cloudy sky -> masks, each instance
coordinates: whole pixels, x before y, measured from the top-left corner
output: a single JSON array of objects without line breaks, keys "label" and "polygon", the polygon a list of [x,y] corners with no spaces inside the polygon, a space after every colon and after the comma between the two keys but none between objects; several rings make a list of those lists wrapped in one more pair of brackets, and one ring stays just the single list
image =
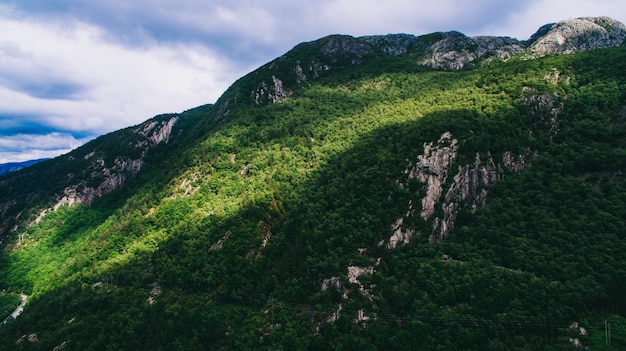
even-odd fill
[{"label": "cloudy sky", "polygon": [[139,123],[159,113],[178,112],[203,104],[215,102],[227,87],[244,74],[284,53],[298,43],[337,33],[357,36],[394,33],[426,34],[436,31],[458,30],[468,35],[499,35],[527,39],[543,24],[584,16],[608,16],[626,23],[626,0],[436,0],[310,0],[146,0],[118,1],[96,0],[0,0],[0,163],[55,156],[65,153],[98,135]]}]

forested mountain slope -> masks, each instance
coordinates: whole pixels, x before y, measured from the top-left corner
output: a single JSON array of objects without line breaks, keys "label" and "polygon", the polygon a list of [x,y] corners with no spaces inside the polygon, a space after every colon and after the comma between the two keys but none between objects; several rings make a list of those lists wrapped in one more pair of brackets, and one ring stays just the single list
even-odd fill
[{"label": "forested mountain slope", "polygon": [[[216,103],[174,115],[163,115],[138,126],[102,137],[69,154],[0,178],[3,241],[0,262],[0,312],[9,314],[24,292],[29,299],[22,315],[0,327],[0,349],[44,350],[367,349],[571,350],[577,343],[597,350],[625,347],[626,245],[626,52],[623,25],[602,18],[574,20],[542,27],[528,42],[505,38],[469,38],[455,32],[419,36],[399,35],[360,38],[332,36],[301,45],[234,83]],[[569,40],[557,51],[548,39],[556,33]],[[43,186],[42,179],[52,180],[53,187]],[[613,331],[609,342],[606,325]]]}]

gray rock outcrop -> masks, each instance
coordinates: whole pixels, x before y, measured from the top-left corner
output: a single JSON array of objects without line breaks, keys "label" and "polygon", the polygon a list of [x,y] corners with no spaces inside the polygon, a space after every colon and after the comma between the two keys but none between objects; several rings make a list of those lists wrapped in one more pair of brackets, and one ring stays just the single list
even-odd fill
[{"label": "gray rock outcrop", "polygon": [[[146,122],[133,129],[133,133],[141,137],[139,141],[135,143],[134,148],[139,151],[139,158],[133,159],[123,156],[119,156],[114,159],[113,164],[107,166],[104,160],[100,158],[93,160],[88,170],[90,175],[77,184],[70,185],[64,189],[64,194],[57,204],[54,208],[55,209],[64,204],[71,205],[81,203],[91,204],[95,200],[110,192],[123,186],[126,181],[136,176],[141,170],[145,163],[144,158],[149,149],[161,143],[168,143],[174,126],[179,117],[172,117],[165,120],[154,120]],[[90,186],[94,179],[102,179],[96,186]],[[93,151],[84,158],[89,159],[95,155]]]},{"label": "gray rock outcrop", "polygon": [[419,215],[420,219],[432,222],[432,230],[429,236],[429,242],[435,242],[443,240],[454,227],[459,212],[463,207],[473,213],[479,208],[485,206],[489,189],[508,172],[520,173],[528,168],[537,155],[536,151],[526,150],[520,154],[509,151],[503,152],[500,158],[496,159],[488,152],[483,154],[475,153],[474,163],[458,164],[456,160],[461,142],[454,138],[450,132],[445,132],[437,142],[424,143],[424,152],[417,156],[417,162],[410,162],[409,166],[405,172],[407,178],[398,182],[398,186],[402,188],[408,188],[411,180],[418,180],[423,186],[424,195],[421,200],[421,206],[409,200],[405,215],[397,219],[391,226],[393,233],[389,239],[380,242],[379,246],[384,246],[389,249],[393,249],[401,242],[405,244],[417,233],[410,227],[404,227],[405,218]]},{"label": "gray rock outcrop", "polygon": [[[104,195],[122,187],[139,173],[146,163],[145,158],[151,149],[157,145],[168,142],[172,136],[174,126],[178,120],[178,116],[174,115],[165,118],[152,119],[135,127],[126,134],[128,145],[127,152],[116,156],[108,161],[104,160],[108,154],[96,148],[84,153],[71,153],[66,156],[68,162],[85,164],[79,171],[66,174],[64,182],[57,185],[59,189],[50,197],[54,204],[50,207],[38,210],[39,214],[31,223],[37,223],[49,213],[55,211],[62,206],[73,206],[79,204],[90,204]],[[8,224],[18,220],[19,216],[11,218],[5,215],[13,206],[21,206],[17,200],[11,200],[7,202],[0,203],[0,217],[3,221],[0,225],[0,233],[4,232]],[[3,186],[10,186],[8,179]]]},{"label": "gray rock outcrop", "polygon": [[623,45],[626,39],[626,26],[620,22],[607,17],[581,17],[543,26],[531,37],[529,51],[534,54],[540,55],[555,54],[569,54],[594,49],[619,46]]},{"label": "gray rock outcrop", "polygon": [[426,55],[418,62],[424,65],[440,69],[456,70],[465,68],[479,60],[493,57],[507,59],[514,55],[524,52],[525,48],[521,42],[516,39],[505,37],[494,37],[488,36],[468,37],[458,32],[450,32],[444,34],[445,38],[436,42],[426,49]]}]

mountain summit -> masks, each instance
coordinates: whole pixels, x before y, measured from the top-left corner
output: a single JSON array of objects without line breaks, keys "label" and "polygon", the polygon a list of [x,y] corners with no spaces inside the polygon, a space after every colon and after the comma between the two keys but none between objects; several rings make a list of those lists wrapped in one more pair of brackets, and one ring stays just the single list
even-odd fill
[{"label": "mountain summit", "polygon": [[606,17],[584,17],[582,18],[572,19],[542,26],[529,40],[531,52],[542,55],[551,54],[568,54],[582,51],[608,47],[614,47],[624,45],[626,38],[626,26],[620,22]]},{"label": "mountain summit", "polygon": [[606,17],[585,17],[544,25],[528,40],[519,40],[508,37],[485,36],[469,37],[459,32],[440,32],[419,36],[404,34],[394,34],[356,38],[348,36],[330,36],[311,43],[302,44],[295,49],[313,45],[322,45],[321,52],[335,62],[338,57],[347,55],[353,57],[352,63],[359,63],[363,57],[370,56],[383,52],[393,56],[409,54],[417,57],[419,63],[435,68],[460,69],[494,58],[507,59],[522,53],[531,54],[535,57],[551,54],[568,54],[592,49],[621,46],[626,41],[626,25]]},{"label": "mountain summit", "polygon": [[301,44],[236,81],[214,105],[204,105],[181,113],[156,116],[139,125],[102,136],[65,155],[0,176],[0,321],[0,350],[244,350],[251,349],[372,350],[403,349],[526,350],[531,349],[626,348],[626,303],[626,232],[626,54],[624,25],[605,17],[570,20],[543,26],[528,40],[489,36],[471,37],[452,31],[417,36],[404,34],[358,37],[334,35]]}]

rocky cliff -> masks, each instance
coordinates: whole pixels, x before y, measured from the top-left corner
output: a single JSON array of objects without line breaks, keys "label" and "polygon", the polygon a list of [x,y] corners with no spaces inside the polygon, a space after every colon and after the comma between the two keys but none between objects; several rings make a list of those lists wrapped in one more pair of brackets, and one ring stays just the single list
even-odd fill
[{"label": "rocky cliff", "polygon": [[[30,207],[41,194],[36,194],[34,188],[32,193],[12,194],[12,188],[25,177],[41,175],[48,178],[39,184],[44,186],[48,198],[44,200],[47,205],[38,210],[39,214],[33,221],[38,223],[46,214],[56,210],[63,205],[90,204],[107,193],[120,188],[139,173],[146,163],[146,157],[152,148],[160,144],[167,143],[172,135],[173,129],[178,120],[178,115],[165,115],[154,118],[134,127],[104,136],[95,143],[90,143],[70,153],[48,162],[60,161],[64,164],[64,168],[46,167],[46,162],[40,164],[27,173],[17,173],[0,181],[0,188],[4,194],[0,199],[0,239],[9,232],[13,232],[18,229],[18,224],[25,218],[20,218],[22,213]],[[120,150],[115,156],[110,154],[112,150]]]},{"label": "rocky cliff", "polygon": [[471,65],[482,59],[495,58],[508,59],[513,56],[526,51],[524,45],[516,39],[505,37],[482,36],[478,37],[468,37],[461,33],[457,32],[444,33],[444,38],[436,42],[425,50],[425,55],[417,61],[424,65],[439,69],[449,69],[453,70],[462,69]]},{"label": "rocky cliff", "polygon": [[385,242],[379,243],[389,249],[393,249],[401,242],[408,243],[413,236],[421,233],[415,232],[413,228],[404,226],[405,219],[412,216],[419,216],[425,221],[431,223],[432,231],[428,233],[430,242],[435,242],[444,239],[448,232],[454,228],[459,209],[465,208],[473,213],[479,208],[486,204],[489,189],[507,173],[519,173],[531,166],[532,161],[537,155],[535,151],[529,150],[517,154],[511,151],[507,151],[495,157],[489,151],[485,154],[476,153],[474,162],[460,164],[456,161],[461,142],[455,138],[450,132],[446,132],[435,142],[426,142],[423,146],[423,153],[417,156],[416,161],[409,161],[409,165],[405,172],[406,178],[398,181],[398,186],[402,188],[410,188],[409,183],[413,180],[418,180],[424,188],[417,191],[424,194],[419,204],[409,201],[406,207],[406,214],[392,224],[393,235]]},{"label": "rocky cliff", "polygon": [[623,45],[626,39],[626,25],[607,17],[583,17],[546,25],[541,27],[529,40],[530,45],[528,49],[531,53],[540,55],[555,54],[569,54],[577,52],[600,48],[620,46]]}]

